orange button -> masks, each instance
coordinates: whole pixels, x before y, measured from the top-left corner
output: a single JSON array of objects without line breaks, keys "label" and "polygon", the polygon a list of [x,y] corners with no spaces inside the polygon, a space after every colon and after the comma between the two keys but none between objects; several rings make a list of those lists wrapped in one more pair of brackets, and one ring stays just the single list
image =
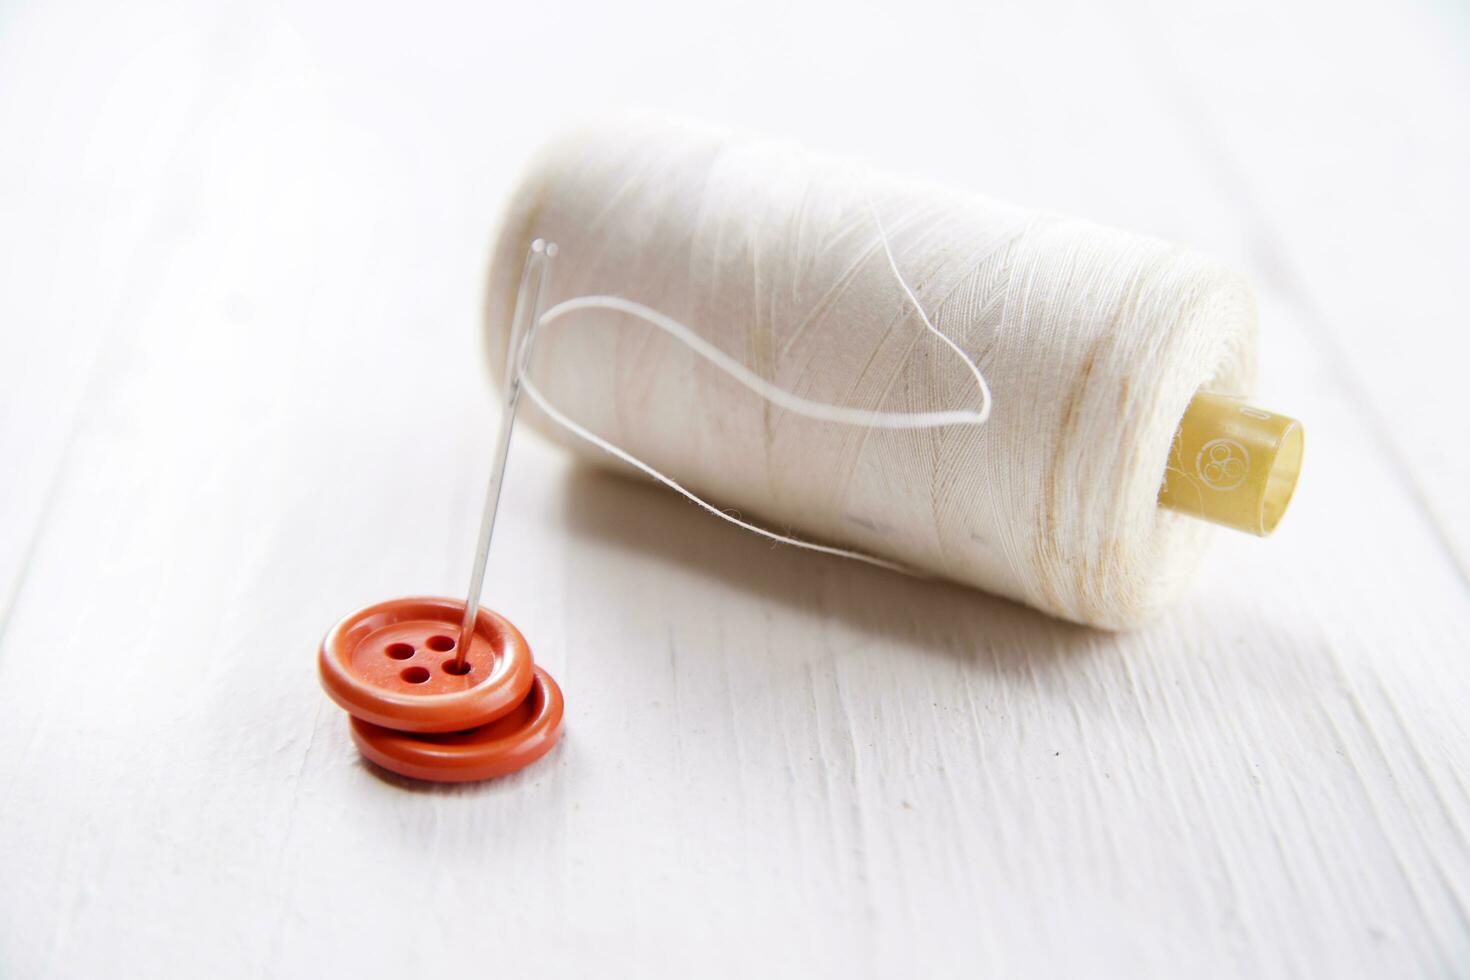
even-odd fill
[{"label": "orange button", "polygon": [[531,690],[535,671],[529,647],[520,632],[505,618],[481,607],[462,673],[453,673],[464,601],[424,597],[395,599],[369,606],[344,618],[324,637],[318,657],[319,675],[327,694],[356,719],[404,732],[457,732],[485,725],[516,710]]},{"label": "orange button", "polygon": [[382,727],[355,717],[351,721],[352,737],[363,755],[383,768],[410,778],[443,782],[460,782],[487,779],[519,770],[546,754],[558,741],[562,728],[563,696],[553,678],[537,667],[529,695],[509,713],[490,723],[470,730],[443,734],[413,734]]}]

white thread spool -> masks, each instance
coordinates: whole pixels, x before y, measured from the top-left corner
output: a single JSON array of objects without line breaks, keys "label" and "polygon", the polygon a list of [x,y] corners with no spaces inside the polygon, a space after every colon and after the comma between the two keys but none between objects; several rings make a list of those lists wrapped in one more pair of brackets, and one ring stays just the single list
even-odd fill
[{"label": "white thread spool", "polygon": [[[1254,370],[1254,300],[1242,279],[1207,258],[1162,242],[908,181],[873,175],[781,145],[735,140],[699,129],[627,123],[573,133],[545,150],[514,194],[493,255],[486,316],[490,356],[500,377],[521,257],[534,237],[557,241],[564,256],[547,303],[587,294],[616,294],[673,316],[757,374],[804,398],[870,410],[919,412],[978,406],[967,366],[924,328],[886,262],[874,213],[886,229],[897,267],[937,327],[980,365],[995,401],[985,427],[879,432],[812,421],[775,408],[646,323],[615,311],[582,311],[542,332],[530,375],[554,405],[574,420],[700,494],[779,528],[890,559],[1024,602],[1063,618],[1108,628],[1140,623],[1175,596],[1189,576],[1211,529],[1156,505],[1171,441],[1191,397],[1201,388],[1246,396]],[[536,426],[605,462],[611,458],[564,434],[528,405]]]}]

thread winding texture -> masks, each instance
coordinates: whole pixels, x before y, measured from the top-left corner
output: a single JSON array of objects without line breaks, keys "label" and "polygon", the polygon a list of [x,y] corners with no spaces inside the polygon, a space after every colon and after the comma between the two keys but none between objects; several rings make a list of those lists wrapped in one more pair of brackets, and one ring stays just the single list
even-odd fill
[{"label": "thread winding texture", "polygon": [[[1201,255],[1151,239],[868,171],[786,146],[669,124],[622,122],[571,133],[544,150],[515,189],[495,247],[486,305],[487,350],[501,377],[519,268],[534,237],[557,241],[561,251],[548,303],[595,295],[619,297],[672,318],[760,379],[800,399],[868,412],[949,413],[979,408],[975,377],[944,337],[980,367],[993,398],[986,424],[919,429],[845,425],[803,417],[738,383],[665,330],[607,304],[572,310],[539,335],[529,374],[538,392],[565,417],[699,494],[773,528],[969,584],[1077,622],[1108,628],[1137,624],[1155,613],[1182,590],[1211,529],[1156,506],[1171,441],[1190,398],[1200,388],[1247,396],[1254,372],[1255,301],[1243,279]],[[526,412],[540,429],[603,462],[612,458],[569,434],[533,404]],[[917,301],[944,339],[929,332],[910,300]]]}]

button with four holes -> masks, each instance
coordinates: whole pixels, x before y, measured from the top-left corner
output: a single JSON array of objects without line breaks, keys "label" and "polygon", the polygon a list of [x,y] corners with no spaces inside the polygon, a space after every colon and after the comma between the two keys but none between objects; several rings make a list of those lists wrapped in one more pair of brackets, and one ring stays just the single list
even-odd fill
[{"label": "button with four holes", "polygon": [[467,651],[459,650],[463,601],[415,596],[370,605],[344,618],[329,631],[318,652],[319,675],[328,696],[351,715],[353,738],[365,756],[386,769],[414,778],[442,781],[462,781],[488,778],[519,769],[547,753],[561,733],[562,696],[554,681],[534,664],[530,650],[520,631],[504,617],[479,607]]}]

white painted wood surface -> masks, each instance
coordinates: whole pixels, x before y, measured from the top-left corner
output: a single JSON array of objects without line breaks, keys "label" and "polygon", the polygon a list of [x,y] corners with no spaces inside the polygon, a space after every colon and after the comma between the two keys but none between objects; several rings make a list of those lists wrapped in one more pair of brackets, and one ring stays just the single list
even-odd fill
[{"label": "white painted wood surface", "polygon": [[[1470,213],[1470,17],[1445,1],[1127,3],[665,4],[599,5],[25,4],[0,11],[0,976],[843,976],[1396,977],[1470,974],[1470,429],[1463,410]],[[482,267],[499,198],[533,145],[573,117],[633,102],[765,130],[996,195],[1177,239],[1227,257],[1260,282],[1265,333],[1263,402],[1307,420],[1308,464],[1294,511],[1268,543],[1222,535],[1190,598],[1157,626],[1120,636],[1075,629],[986,596],[764,545],[651,488],[580,470],[529,438],[516,444],[488,598],[522,627],[569,697],[566,743],[531,771],[490,784],[448,790],[398,782],[363,765],[314,679],[313,647],[332,620],[367,600],[462,588],[494,415],[475,338]]]}]

